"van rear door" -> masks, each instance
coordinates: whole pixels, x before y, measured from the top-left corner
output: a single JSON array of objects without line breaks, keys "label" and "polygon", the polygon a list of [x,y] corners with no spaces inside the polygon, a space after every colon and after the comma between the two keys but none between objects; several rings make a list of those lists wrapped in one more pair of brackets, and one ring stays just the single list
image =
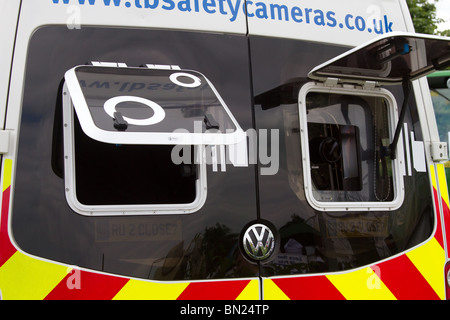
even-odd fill
[{"label": "van rear door", "polygon": [[[347,52],[342,48],[324,44],[302,43],[286,40],[286,47],[297,48],[295,59],[285,60],[281,63],[291,64],[291,69],[298,68],[297,63],[314,60],[311,52],[320,57],[341,50],[341,55],[312,69],[310,73],[301,72],[280,86],[259,93],[255,98],[256,125],[280,130],[283,134],[280,142],[281,170],[275,175],[261,177],[259,186],[261,217],[274,222],[280,234],[280,252],[276,258],[262,266],[263,298],[300,299],[372,299],[445,298],[442,272],[446,258],[442,226],[443,218],[437,190],[434,160],[429,152],[427,125],[425,118],[422,127],[417,123],[429,106],[423,105],[415,80],[434,70],[448,65],[450,49],[448,39],[408,34],[392,34],[375,40]],[[268,39],[253,37],[254,46],[267,45]]]}]

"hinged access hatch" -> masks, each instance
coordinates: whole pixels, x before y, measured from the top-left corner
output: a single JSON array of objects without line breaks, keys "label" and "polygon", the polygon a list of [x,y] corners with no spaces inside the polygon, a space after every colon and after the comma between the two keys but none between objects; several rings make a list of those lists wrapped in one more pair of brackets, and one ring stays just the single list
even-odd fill
[{"label": "hinged access hatch", "polygon": [[400,134],[401,128],[407,108],[412,86],[411,82],[433,72],[450,66],[450,38],[408,33],[393,33],[376,39],[355,48],[313,69],[308,76],[312,79],[323,81],[329,81],[330,77],[340,83],[349,83],[360,84],[367,88],[367,83],[374,83],[378,86],[386,85],[403,84],[404,100],[396,130],[391,144],[384,152],[392,158],[396,156],[396,147]]},{"label": "hinged access hatch", "polygon": [[221,158],[225,158],[225,147],[232,165],[239,166],[246,164],[246,135],[243,131],[210,81],[199,72],[177,68],[157,68],[153,66],[134,68],[121,64],[96,64],[76,67],[66,72],[63,93],[62,111],[64,148],[64,173],[66,196],[69,205],[75,212],[85,215],[137,215],[160,214],[186,214],[196,212],[204,205],[207,195],[207,172],[208,150],[214,168],[219,146]]},{"label": "hinged access hatch", "polygon": [[[396,150],[412,90],[412,81],[436,70],[450,65],[450,41],[444,38],[403,33],[392,33],[353,49],[313,69],[308,76],[317,81],[304,84],[300,89],[298,102],[305,196],[309,204],[317,210],[342,212],[368,210],[397,210],[402,204],[405,196],[403,186],[401,153]],[[397,109],[397,101],[390,91],[379,87],[402,84],[404,90],[403,107]],[[401,110],[399,116],[396,110]]]},{"label": "hinged access hatch", "polygon": [[97,66],[78,66],[66,72],[65,79],[77,115],[84,132],[93,139],[106,143],[152,145],[223,145],[236,144],[246,136],[210,81],[199,72],[188,70],[174,70]]},{"label": "hinged access hatch", "polygon": [[337,78],[340,83],[364,83],[368,81],[375,81],[378,85],[401,84],[405,79],[412,81],[440,69],[450,66],[450,38],[408,33],[392,33],[378,38],[355,48],[314,68],[308,75],[311,79],[324,81],[328,78]]}]

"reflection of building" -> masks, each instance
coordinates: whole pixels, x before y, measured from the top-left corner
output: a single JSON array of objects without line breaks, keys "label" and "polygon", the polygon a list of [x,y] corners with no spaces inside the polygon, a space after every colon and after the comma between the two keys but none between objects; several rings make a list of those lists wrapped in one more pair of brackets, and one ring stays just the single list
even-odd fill
[{"label": "reflection of building", "polygon": [[281,247],[278,255],[274,262],[277,268],[287,269],[291,273],[298,273],[315,272],[315,270],[323,270],[323,265],[324,261],[316,247],[316,243],[320,243],[320,232],[308,224],[305,220],[294,214],[290,222],[289,222],[280,228]]},{"label": "reflection of building", "polygon": [[230,229],[224,225],[216,224],[215,226],[208,228],[202,234],[198,233],[185,249],[184,241],[181,241],[170,250],[166,257],[156,260],[153,264],[150,271],[150,277],[159,280],[171,280],[179,278],[190,279],[198,279],[228,277],[234,277],[244,274],[251,276],[255,275],[257,271],[257,266],[249,264],[241,255],[236,244],[238,235],[230,233]]}]

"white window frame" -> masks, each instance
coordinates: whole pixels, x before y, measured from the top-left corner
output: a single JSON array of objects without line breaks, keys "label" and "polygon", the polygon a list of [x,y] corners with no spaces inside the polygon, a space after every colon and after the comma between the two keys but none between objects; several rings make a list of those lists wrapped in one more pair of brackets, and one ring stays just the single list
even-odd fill
[{"label": "white window frame", "polygon": [[[205,80],[222,106],[223,110],[229,117],[236,129],[224,132],[207,130],[203,133],[194,126],[194,132],[188,132],[184,130],[176,130],[172,132],[151,132],[109,131],[96,127],[76,74],[77,68],[86,66],[76,66],[65,73],[65,81],[63,89],[64,152],[65,162],[65,180],[66,198],[70,207],[77,213],[90,216],[121,215],[181,214],[189,214],[197,211],[206,203],[207,193],[206,146],[217,146],[223,149],[226,145],[230,155],[230,160],[234,166],[247,166],[247,159],[245,155],[247,151],[246,140],[246,135],[211,82],[201,73],[191,70],[182,70],[178,66],[167,68],[163,66],[156,67],[151,65],[147,65],[148,69],[159,69],[170,70],[174,72],[170,77],[172,82],[177,83],[179,76],[187,77],[194,81],[193,83],[179,83],[179,85],[190,87],[200,85],[200,75]],[[196,150],[196,158],[195,163],[198,167],[196,186],[196,197],[192,203],[178,204],[113,205],[86,205],[79,202],[76,196],[74,129],[74,112],[76,112],[83,132],[92,139],[105,143],[141,145],[173,145],[194,146]],[[138,96],[121,96],[107,100],[104,106],[105,111],[110,116],[114,108],[107,107],[107,102],[119,103],[113,99],[123,101],[140,101],[153,109],[155,115],[149,119],[159,122],[164,120],[164,112],[158,104]],[[92,63],[96,68],[131,68],[122,63]],[[134,119],[130,121],[143,121]]]},{"label": "white window frame", "polygon": [[63,131],[64,153],[64,169],[65,191],[66,199],[70,207],[78,214],[89,216],[112,216],[135,215],[172,214],[188,214],[196,212],[203,206],[206,201],[207,195],[207,178],[204,145],[196,145],[198,158],[198,177],[196,183],[196,198],[192,203],[178,204],[155,204],[133,205],[87,205],[80,203],[76,196],[75,154],[74,137],[74,107],[66,83],[63,85]]},{"label": "white window frame", "polygon": [[306,99],[307,94],[311,92],[344,94],[358,96],[379,97],[387,100],[389,121],[389,132],[391,139],[395,130],[398,119],[398,107],[394,96],[388,90],[381,88],[376,88],[372,90],[364,90],[359,86],[345,85],[327,86],[322,83],[309,82],[300,88],[298,103],[301,141],[302,163],[304,179],[304,188],[307,201],[314,209],[321,211],[388,211],[398,209],[402,204],[404,200],[404,190],[403,179],[401,169],[401,160],[403,157],[398,150],[398,156],[392,162],[393,177],[394,197],[392,201],[343,202],[332,201],[328,202],[320,201],[314,198],[312,184],[307,120]]}]

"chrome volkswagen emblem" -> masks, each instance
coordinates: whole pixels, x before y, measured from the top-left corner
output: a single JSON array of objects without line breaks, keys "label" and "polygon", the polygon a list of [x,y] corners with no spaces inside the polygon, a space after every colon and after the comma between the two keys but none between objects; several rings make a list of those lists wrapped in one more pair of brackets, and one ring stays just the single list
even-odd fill
[{"label": "chrome volkswagen emblem", "polygon": [[253,223],[244,228],[243,233],[241,237],[241,247],[243,251],[249,259],[253,262],[261,262],[267,260],[272,256],[275,251],[276,247],[276,238],[271,228],[265,224],[261,223]]}]

